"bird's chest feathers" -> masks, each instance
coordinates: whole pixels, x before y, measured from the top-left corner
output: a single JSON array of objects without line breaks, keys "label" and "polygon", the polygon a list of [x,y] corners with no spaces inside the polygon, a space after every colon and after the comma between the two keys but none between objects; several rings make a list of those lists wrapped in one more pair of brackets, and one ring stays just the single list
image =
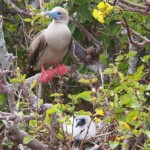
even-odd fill
[{"label": "bird's chest feathers", "polygon": [[47,42],[47,44],[51,47],[56,49],[54,50],[62,50],[67,48],[70,42],[71,38],[71,33],[67,25],[65,24],[50,24],[46,30],[45,33],[45,38]]}]

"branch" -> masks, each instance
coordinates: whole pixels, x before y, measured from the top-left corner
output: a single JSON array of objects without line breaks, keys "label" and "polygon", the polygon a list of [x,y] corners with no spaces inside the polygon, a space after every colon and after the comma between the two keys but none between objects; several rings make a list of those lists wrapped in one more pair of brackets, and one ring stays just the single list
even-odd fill
[{"label": "branch", "polygon": [[[126,28],[129,40],[132,45],[139,46],[141,47],[147,44],[150,44],[150,40],[143,36],[138,33],[129,27],[128,23],[125,17],[124,16],[123,20],[122,20],[117,24],[120,24],[124,27]],[[136,37],[141,40],[142,40],[141,44],[140,42],[135,42],[131,36],[131,33]]]},{"label": "branch", "polygon": [[150,15],[150,11],[148,10],[150,10],[150,6],[146,6],[138,4],[133,3],[125,0],[122,0],[118,1],[116,0],[110,4],[114,5],[118,5],[119,7],[128,11],[137,12],[142,13],[140,14]]},{"label": "branch", "polygon": [[125,0],[124,0],[119,1],[121,2],[132,7],[136,7],[137,8],[146,10],[147,8],[147,6],[142,5],[133,3]]},{"label": "branch", "polygon": [[[5,130],[8,130],[7,134],[8,138],[12,140],[13,141],[17,142],[19,144],[23,144],[23,141],[24,137],[29,136],[27,133],[22,130],[19,129],[19,126],[12,123],[13,124],[11,124],[5,128],[7,129]],[[27,146],[33,150],[50,150],[50,148],[42,143],[35,139],[32,140],[32,141],[26,144]]]},{"label": "branch", "polygon": [[81,24],[73,19],[71,19],[71,21],[79,30],[85,34],[85,36],[86,36],[92,40],[90,41],[94,41],[92,42],[100,47],[101,45],[101,43],[88,32]]},{"label": "branch", "polygon": [[13,56],[13,54],[8,53],[6,48],[5,43],[4,36],[2,28],[3,24],[3,18],[0,14],[0,54],[1,52],[0,57],[0,67],[2,67],[4,69],[11,70],[13,63],[16,59],[17,58]]},{"label": "branch", "polygon": [[19,8],[12,2],[10,1],[12,0],[4,0],[5,3],[12,6],[13,9],[17,12],[21,14],[23,14],[27,16],[32,16],[27,12],[26,12],[23,10]]},{"label": "branch", "polygon": [[7,95],[9,106],[11,113],[17,112],[18,110],[16,104],[14,95],[14,91],[12,85],[8,83],[5,79],[5,77],[6,73],[1,70],[0,71],[0,94],[7,94]]}]

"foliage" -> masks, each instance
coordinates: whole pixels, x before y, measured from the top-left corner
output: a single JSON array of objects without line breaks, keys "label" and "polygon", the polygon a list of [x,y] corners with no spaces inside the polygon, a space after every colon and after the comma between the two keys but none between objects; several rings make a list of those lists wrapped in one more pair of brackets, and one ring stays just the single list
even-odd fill
[{"label": "foliage", "polygon": [[[88,79],[83,78],[78,81],[80,84],[74,82],[69,80],[67,83],[72,85],[68,88],[63,87],[63,79],[59,79],[58,83],[53,86],[53,93],[48,88],[48,94],[43,96],[43,99],[36,105],[40,106],[45,102],[53,102],[53,106],[46,111],[46,114],[40,114],[35,110],[24,111],[24,109],[29,107],[29,100],[24,100],[21,96],[21,103],[18,94],[15,99],[19,102],[19,110],[22,115],[32,114],[33,119],[29,121],[28,126],[23,123],[20,125],[22,129],[27,130],[30,135],[25,137],[23,141],[24,144],[29,143],[32,139],[37,138],[43,142],[45,142],[42,137],[44,136],[49,140],[50,130],[45,126],[49,126],[52,121],[54,113],[58,115],[57,123],[61,124],[65,123],[69,124],[69,117],[73,115],[90,115],[97,123],[112,124],[115,122],[116,126],[114,130],[118,133],[113,139],[111,135],[105,142],[113,149],[119,145],[119,144],[125,147],[123,140],[132,137],[139,137],[143,132],[147,137],[145,144],[141,146],[144,150],[148,149],[150,140],[150,112],[149,101],[145,95],[145,91],[149,91],[150,89],[149,81],[146,80],[149,73],[149,58],[150,60],[149,50],[150,46],[146,45],[141,48],[145,50],[140,58],[137,70],[131,75],[126,72],[128,72],[129,62],[132,57],[136,57],[139,52],[135,51],[129,51],[128,37],[121,34],[121,25],[117,24],[118,20],[124,17],[126,18],[131,28],[138,32],[141,35],[143,35],[149,38],[150,25],[149,27],[150,17],[136,12],[125,11],[116,6],[112,7],[107,1],[97,0],[86,0],[82,1],[78,0],[71,0],[67,1],[55,0],[45,4],[45,10],[49,10],[58,5],[63,5],[69,10],[70,17],[76,20],[80,23],[97,39],[102,43],[101,52],[98,57],[100,61],[108,66],[103,72],[104,77],[108,75],[110,80],[105,82],[104,88],[95,86],[99,81],[98,77]],[[18,65],[22,70],[26,61],[24,57],[25,50],[24,48],[29,46],[30,41],[25,34],[32,38],[36,33],[44,28],[49,24],[51,20],[43,16],[40,9],[34,8],[29,4],[28,9],[32,15],[29,17],[17,14],[13,15],[2,12],[4,16],[4,30],[6,42],[8,46],[8,50],[18,57]],[[94,44],[71,22],[69,26],[74,38],[83,46],[86,48]],[[22,74],[20,70],[16,70],[15,78],[10,79],[10,83],[15,84],[24,84],[26,76]],[[64,140],[71,141],[71,137],[64,133],[60,127],[57,136],[62,142]],[[0,106],[6,106],[6,98],[4,95],[0,95]],[[37,84],[35,80],[30,86],[30,90],[36,94]],[[23,7],[21,2],[16,2],[16,5]],[[1,107],[0,111],[6,111],[5,107]],[[83,67],[84,73],[89,72]],[[82,69],[82,65],[77,67]],[[101,138],[97,139],[101,142]],[[67,145],[69,141],[64,144]]]}]

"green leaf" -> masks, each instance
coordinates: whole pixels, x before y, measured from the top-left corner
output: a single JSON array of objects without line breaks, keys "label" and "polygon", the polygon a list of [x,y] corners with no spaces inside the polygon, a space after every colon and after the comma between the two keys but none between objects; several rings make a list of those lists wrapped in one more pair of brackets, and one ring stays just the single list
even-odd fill
[{"label": "green leaf", "polygon": [[126,118],[126,122],[132,124],[130,125],[134,125],[135,121],[133,118],[136,117],[140,116],[139,115],[139,111],[133,110],[134,111],[130,111],[127,115]]},{"label": "green leaf", "polygon": [[148,114],[147,119],[147,121],[150,127],[150,114]]},{"label": "green leaf", "polygon": [[[88,8],[89,8],[89,4],[87,3],[82,3],[80,6],[79,11],[79,15],[80,15],[79,19],[80,23],[83,23],[88,20],[89,21],[90,21],[92,17],[91,14],[91,13]],[[86,13],[85,14],[85,12],[86,12]]]},{"label": "green leaf", "polygon": [[124,56],[128,57],[133,57],[137,55],[137,51],[131,51]]},{"label": "green leaf", "polygon": [[58,139],[63,140],[63,135],[60,133],[58,133],[57,136]]},{"label": "green leaf", "polygon": [[90,82],[90,80],[88,79],[83,79],[83,78],[79,80],[79,82],[85,84],[89,84]]},{"label": "green leaf", "polygon": [[107,64],[108,57],[109,57],[108,53],[103,53],[99,55],[99,59],[102,63]]},{"label": "green leaf", "polygon": [[145,131],[145,132],[149,139],[150,139],[150,131]]},{"label": "green leaf", "polygon": [[86,111],[81,110],[76,112],[74,113],[78,116],[85,115],[91,116],[91,112],[87,111]]},{"label": "green leaf", "polygon": [[121,80],[121,82],[123,82],[125,78],[123,74],[120,72],[118,72],[119,76]]},{"label": "green leaf", "polygon": [[140,59],[144,62],[148,62],[150,59],[150,55],[147,55],[142,58]]},{"label": "green leaf", "polygon": [[17,78],[14,78],[9,81],[12,83],[20,83],[21,81],[21,80]]},{"label": "green leaf", "polygon": [[114,73],[113,68],[108,68],[104,70],[103,73],[104,74],[113,74]]},{"label": "green leaf", "polygon": [[23,144],[27,144],[33,140],[35,138],[33,136],[29,135],[27,136],[25,136],[23,140]]},{"label": "green leaf", "polygon": [[52,117],[51,119],[52,114],[56,112],[56,110],[54,106],[50,107],[52,108],[47,109],[46,114],[46,116],[44,121],[48,126],[50,124]]},{"label": "green leaf", "polygon": [[92,92],[90,91],[85,91],[77,95],[78,100],[80,98],[81,98],[87,101],[91,102],[91,96]]},{"label": "green leaf", "polygon": [[38,19],[42,17],[42,15],[37,15],[33,17],[34,22]]},{"label": "green leaf", "polygon": [[119,142],[114,141],[116,142],[110,141],[109,140],[109,144],[111,148],[112,149],[116,148],[118,146]]},{"label": "green leaf", "polygon": [[65,94],[59,93],[53,93],[55,94],[51,94],[50,97],[61,97]]},{"label": "green leaf", "polygon": [[29,126],[32,127],[38,127],[38,120],[30,120],[29,122]]},{"label": "green leaf", "polygon": [[35,80],[31,83],[30,88],[31,91],[37,84],[37,81]]},{"label": "green leaf", "polygon": [[74,24],[70,24],[69,27],[73,35],[74,31],[75,33],[76,26]]},{"label": "green leaf", "polygon": [[115,61],[119,61],[123,60],[124,56],[123,55],[119,55],[118,57],[117,55],[117,59],[116,57]]},{"label": "green leaf", "polygon": [[25,18],[24,21],[27,22],[32,22],[32,19],[30,18]]}]

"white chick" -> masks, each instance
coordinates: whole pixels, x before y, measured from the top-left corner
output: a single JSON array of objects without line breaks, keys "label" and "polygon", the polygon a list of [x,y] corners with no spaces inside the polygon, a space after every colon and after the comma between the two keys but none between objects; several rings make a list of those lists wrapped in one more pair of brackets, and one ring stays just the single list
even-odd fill
[{"label": "white chick", "polygon": [[[67,133],[73,136],[71,137],[76,140],[83,140],[85,138],[86,140],[92,138],[90,137],[95,137],[96,133],[96,126],[94,122],[93,122],[89,116],[76,116],[73,118],[74,117],[72,117],[68,119],[72,122],[71,123],[70,125],[65,125],[67,124],[63,123],[63,130]],[[73,120],[74,118],[74,123],[73,124]],[[73,131],[72,129],[73,127]],[[85,137],[86,135],[86,139]]]}]

